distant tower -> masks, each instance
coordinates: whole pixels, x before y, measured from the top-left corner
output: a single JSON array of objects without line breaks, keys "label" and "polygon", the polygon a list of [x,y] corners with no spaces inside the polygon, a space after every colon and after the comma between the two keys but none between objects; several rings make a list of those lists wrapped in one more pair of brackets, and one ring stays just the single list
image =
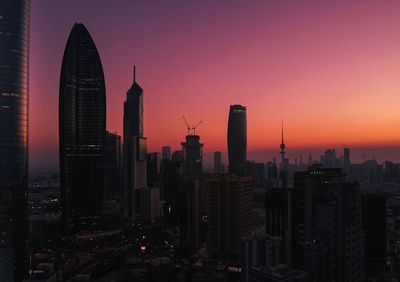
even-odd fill
[{"label": "distant tower", "polygon": [[247,159],[247,124],[246,107],[241,105],[231,105],[230,107],[228,123],[228,131],[227,135],[229,167],[229,173],[241,176],[244,175],[244,165]]},{"label": "distant tower", "polygon": [[72,29],[64,52],[61,71],[59,101],[59,122],[60,164],[62,206],[62,220],[65,233],[70,235],[83,231],[92,231],[101,229],[103,206],[104,182],[104,155],[106,124],[106,95],[104,74],[100,58],[94,42],[84,25],[80,24],[75,24]]},{"label": "distant tower", "polygon": [[283,121],[282,124],[282,134],[280,148],[281,159],[282,165],[285,161],[285,156],[286,152],[285,149],[286,147],[284,141],[284,134]]},{"label": "distant tower", "polygon": [[135,73],[135,68],[134,66],[133,75],[133,83],[131,87],[127,92],[126,101],[124,102],[123,133],[123,161],[124,183],[125,205],[125,215],[129,218],[134,219],[140,214],[140,192],[147,187],[146,167],[147,149],[147,141],[143,134],[144,128],[143,113],[144,109],[143,104],[143,90],[136,81]]},{"label": "distant tower", "polygon": [[286,150],[285,152],[286,147],[284,141],[284,134],[283,121],[282,124],[282,130],[281,134],[282,134],[280,147],[281,161],[280,167],[279,170],[279,174],[280,184],[281,188],[287,188],[288,184],[288,159],[286,159]]}]

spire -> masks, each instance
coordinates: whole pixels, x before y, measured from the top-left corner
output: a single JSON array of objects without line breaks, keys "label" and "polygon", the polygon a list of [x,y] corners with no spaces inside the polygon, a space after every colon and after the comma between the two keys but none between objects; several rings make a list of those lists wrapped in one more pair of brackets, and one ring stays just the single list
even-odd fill
[{"label": "spire", "polygon": [[135,84],[136,80],[136,67],[134,64],[133,69],[133,81]]},{"label": "spire", "polygon": [[282,123],[282,138],[280,148],[281,150],[280,151],[282,163],[285,159],[285,152],[286,154],[285,150],[284,135],[283,120]]}]

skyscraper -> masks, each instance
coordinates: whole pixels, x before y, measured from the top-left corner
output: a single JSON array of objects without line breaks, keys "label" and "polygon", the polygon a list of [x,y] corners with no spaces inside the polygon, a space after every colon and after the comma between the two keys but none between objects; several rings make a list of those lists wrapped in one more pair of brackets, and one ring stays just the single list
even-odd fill
[{"label": "skyscraper", "polygon": [[214,173],[223,173],[222,164],[222,153],[218,151],[215,151],[214,154]]},{"label": "skyscraper", "polygon": [[295,173],[295,183],[293,191],[293,215],[292,222],[293,226],[292,257],[294,266],[306,271],[310,274],[310,281],[362,281],[363,273],[363,251],[361,227],[361,207],[360,194],[357,183],[345,182],[345,176],[340,168],[324,168],[317,166],[312,166],[307,171]]},{"label": "skyscraper", "polygon": [[242,176],[244,173],[244,165],[247,159],[247,128],[246,107],[241,105],[231,105],[230,107],[228,123],[228,131],[227,135],[228,147],[229,172],[233,174]]},{"label": "skyscraper", "polygon": [[136,81],[136,74],[134,66],[133,79],[133,83],[131,87],[127,92],[127,97],[124,103],[123,129],[124,133],[123,154],[124,190],[125,204],[125,214],[128,218],[135,219],[140,213],[140,192],[147,187],[146,167],[147,149],[147,141],[143,134],[144,127],[143,112],[143,90]]},{"label": "skyscraper", "polygon": [[183,151],[184,161],[183,163],[184,167],[184,176],[187,180],[189,178],[193,180],[195,179],[200,180],[202,173],[202,153],[203,145],[200,141],[200,136],[190,134],[186,136],[186,142],[181,143]]},{"label": "skyscraper", "polygon": [[233,175],[209,175],[206,180],[206,185],[208,193],[208,232],[207,247],[210,258],[220,259],[226,262],[235,264],[240,262],[240,248],[241,238],[249,235],[251,231],[251,190],[252,184],[251,177],[240,177]]},{"label": "skyscraper", "polygon": [[28,208],[27,204],[28,182],[28,65],[30,0],[2,0],[0,4],[0,34],[2,34],[0,42],[0,163],[0,281],[20,281],[25,274],[27,268],[28,246]]},{"label": "skyscraper", "polygon": [[83,24],[76,23],[73,27],[67,42],[62,63],[60,82],[59,111],[60,172],[61,178],[62,212],[62,221],[66,234],[72,234],[82,231],[89,231],[101,229],[102,221],[104,182],[104,154],[106,118],[106,99],[104,75],[100,57],[92,38]]},{"label": "skyscraper", "polygon": [[107,131],[106,133],[105,150],[105,192],[106,196],[111,197],[118,196],[122,196],[121,177],[122,172],[121,165],[122,167],[121,154],[121,136],[115,133],[111,133]]}]

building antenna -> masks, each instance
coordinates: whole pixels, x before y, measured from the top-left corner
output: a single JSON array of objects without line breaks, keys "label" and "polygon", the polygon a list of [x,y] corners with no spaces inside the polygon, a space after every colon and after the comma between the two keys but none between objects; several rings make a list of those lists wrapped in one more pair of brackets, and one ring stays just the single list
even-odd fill
[{"label": "building antenna", "polygon": [[136,80],[136,67],[134,64],[133,69],[133,81],[135,84]]}]

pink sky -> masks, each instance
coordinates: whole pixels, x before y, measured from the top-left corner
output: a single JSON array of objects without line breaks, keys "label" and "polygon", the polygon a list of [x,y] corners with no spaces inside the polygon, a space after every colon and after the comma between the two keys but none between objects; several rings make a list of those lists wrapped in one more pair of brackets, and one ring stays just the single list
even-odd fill
[{"label": "pink sky", "polygon": [[161,146],[168,145],[177,150],[186,133],[182,115],[192,122],[204,121],[197,131],[200,136],[207,154],[215,150],[226,151],[226,136],[229,105],[238,103],[248,106],[248,141],[249,159],[263,161],[278,155],[281,119],[285,124],[287,150],[291,158],[300,153],[322,152],[323,148],[334,147],[340,151],[344,143],[354,149],[353,159],[359,162],[361,153],[376,153],[383,159],[400,160],[400,16],[400,1],[268,1],[263,0],[243,1],[193,1],[71,0],[65,1],[42,0],[32,1],[30,67],[30,159],[32,167],[41,167],[58,164],[58,91],[61,60],[69,32],[76,21],[85,24],[97,45],[105,71],[107,95],[107,129],[122,133],[123,100],[132,80],[132,64],[137,65],[137,80],[144,89],[145,117],[145,131],[150,151],[160,151]]}]

